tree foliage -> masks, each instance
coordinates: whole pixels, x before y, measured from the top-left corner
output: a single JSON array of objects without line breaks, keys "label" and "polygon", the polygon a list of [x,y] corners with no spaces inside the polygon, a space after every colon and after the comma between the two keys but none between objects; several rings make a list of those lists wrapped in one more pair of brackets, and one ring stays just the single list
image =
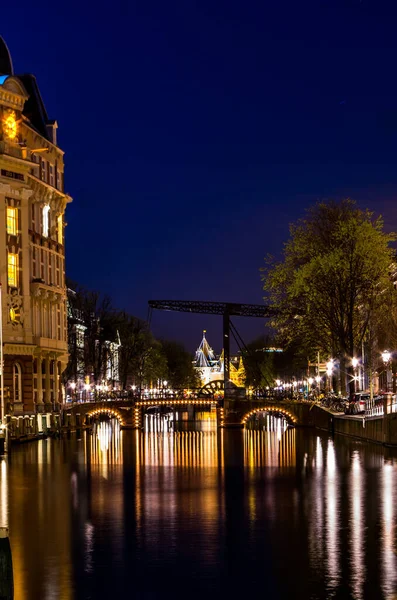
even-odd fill
[{"label": "tree foliage", "polygon": [[120,383],[122,388],[126,389],[128,383],[136,385],[140,388],[145,384],[166,376],[166,369],[161,351],[150,332],[147,323],[139,319],[124,312],[118,313],[118,323],[121,346],[119,352],[119,359]]},{"label": "tree foliage", "polygon": [[[76,380],[89,374],[95,384],[102,383],[106,370],[106,363],[108,355],[108,342],[116,340],[118,319],[115,311],[112,307],[110,298],[99,293],[87,290],[68,280],[67,285],[69,289],[68,298],[68,334],[70,359],[64,374],[64,378]],[[81,327],[84,332],[84,348],[80,349],[77,342],[77,332],[76,325]]]},{"label": "tree foliage", "polygon": [[277,262],[268,258],[263,277],[266,298],[278,311],[273,323],[281,339],[285,344],[298,343],[310,358],[316,350],[340,359],[342,372],[350,371],[350,360],[369,333],[373,323],[382,321],[382,315],[394,313],[395,294],[390,274],[394,259],[394,251],[390,245],[396,238],[395,234],[384,233],[382,217],[376,217],[369,211],[360,209],[353,200],[347,199],[340,202],[320,202],[308,210],[305,218],[290,226],[290,237],[284,247],[282,260]]},{"label": "tree foliage", "polygon": [[268,335],[262,335],[248,344],[246,348],[243,352],[243,358],[246,371],[246,385],[259,389],[264,389],[268,386],[274,385],[274,380],[279,379],[286,381],[297,375],[302,376],[307,368],[307,364],[298,353],[294,343],[291,342],[287,349],[281,352],[275,350],[277,343],[273,337]]},{"label": "tree foliage", "polygon": [[168,369],[168,380],[171,387],[176,389],[187,388],[195,388],[200,387],[200,378],[196,369],[194,368],[191,355],[182,344],[173,341],[163,340],[161,342],[163,351],[167,361]]},{"label": "tree foliage", "polygon": [[[64,382],[83,380],[87,375],[93,384],[100,384],[104,381],[108,363],[114,356],[114,352],[109,352],[109,344],[113,342],[120,343],[118,350],[119,383],[122,389],[128,389],[130,385],[134,385],[139,389],[151,384],[157,385],[157,380],[168,380],[173,387],[195,387],[199,385],[197,376],[192,364],[192,357],[180,344],[164,340],[160,342],[154,338],[146,322],[124,311],[116,310],[108,297],[85,289],[73,282],[68,281],[68,320],[69,362],[64,374]],[[84,337],[83,347],[76,342],[80,331]],[[117,382],[111,382],[113,386]]]}]

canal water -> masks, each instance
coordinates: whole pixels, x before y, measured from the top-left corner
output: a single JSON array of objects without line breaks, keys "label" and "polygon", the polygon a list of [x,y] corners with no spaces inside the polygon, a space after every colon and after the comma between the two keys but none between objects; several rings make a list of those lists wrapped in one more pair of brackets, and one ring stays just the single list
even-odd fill
[{"label": "canal water", "polygon": [[231,598],[376,599],[396,599],[397,585],[397,460],[395,452],[342,437],[334,438],[304,429],[285,429],[283,423],[248,431],[222,431],[144,432],[120,431],[116,422],[101,422],[92,433],[61,440],[45,440],[15,447],[10,457],[0,462],[0,525],[9,527],[13,557],[15,600],[204,598]]}]

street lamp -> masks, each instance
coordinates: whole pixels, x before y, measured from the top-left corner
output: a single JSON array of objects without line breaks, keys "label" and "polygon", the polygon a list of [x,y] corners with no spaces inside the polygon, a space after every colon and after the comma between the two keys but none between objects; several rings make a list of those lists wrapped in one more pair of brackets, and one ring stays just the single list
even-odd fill
[{"label": "street lamp", "polygon": [[89,399],[90,384],[88,383],[87,382],[84,386],[85,392],[85,401],[87,401],[87,395]]},{"label": "street lamp", "polygon": [[391,353],[389,351],[385,350],[382,353],[382,359],[385,364],[386,364],[390,361],[391,357]]},{"label": "street lamp", "polygon": [[386,392],[390,391],[389,390],[389,376],[390,370],[389,368],[392,355],[391,354],[388,350],[384,350],[382,353],[382,359],[385,367],[386,373]]},{"label": "street lamp", "polygon": [[326,372],[329,379],[329,389],[331,392],[332,384],[332,380],[331,382],[333,371],[334,365],[332,357],[326,364]]},{"label": "street lamp", "polygon": [[75,382],[71,382],[70,385],[71,391],[72,389],[72,395],[71,393],[72,398],[72,402],[73,402],[75,398],[75,394],[76,384]]},{"label": "street lamp", "polygon": [[353,357],[352,360],[353,374],[354,388],[354,392],[358,391],[357,390],[357,381],[359,381],[359,379],[357,376],[357,369],[359,362],[359,360],[355,357]]}]

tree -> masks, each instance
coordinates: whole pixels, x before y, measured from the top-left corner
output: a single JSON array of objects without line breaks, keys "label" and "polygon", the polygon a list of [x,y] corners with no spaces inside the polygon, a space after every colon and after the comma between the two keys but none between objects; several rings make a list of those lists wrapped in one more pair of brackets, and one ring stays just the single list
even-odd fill
[{"label": "tree", "polygon": [[273,345],[273,341],[267,336],[262,335],[248,344],[242,353],[246,374],[246,385],[258,389],[264,389],[272,384],[276,377],[276,372],[274,368],[273,353],[267,352],[267,349]]},{"label": "tree", "polygon": [[118,313],[118,329],[120,336],[121,346],[119,350],[119,365],[121,388],[127,389],[127,383],[131,381],[141,389],[146,385],[158,380],[167,378],[167,363],[160,343],[154,339],[148,327],[147,323],[124,312]]},{"label": "tree", "polygon": [[[65,380],[73,380],[82,379],[86,376],[90,376],[95,384],[101,384],[106,377],[107,366],[109,358],[109,344],[117,339],[117,329],[118,321],[116,312],[113,308],[109,297],[100,295],[100,293],[86,290],[74,282],[67,281],[68,293],[68,329],[69,351],[69,362],[65,374]],[[80,330],[83,337],[83,344],[78,344],[77,339]]]},{"label": "tree", "polygon": [[305,218],[290,226],[290,237],[284,247],[282,260],[277,262],[268,257],[263,277],[267,300],[276,308],[277,314],[273,323],[282,341],[288,345],[298,343],[307,356],[312,358],[316,351],[339,358],[342,377],[342,389],[347,372],[351,394],[354,390],[352,358],[370,331],[372,323],[379,320],[386,310],[390,314],[391,302],[395,305],[395,295],[390,274],[394,259],[394,252],[390,245],[396,238],[395,234],[384,233],[382,217],[375,218],[371,211],[359,209],[354,201],[347,199],[340,202],[320,202],[308,210]]},{"label": "tree", "polygon": [[161,342],[163,351],[167,361],[168,375],[168,380],[172,388],[180,389],[185,388],[195,388],[200,387],[200,378],[197,371],[193,365],[193,360],[191,354],[186,350],[182,344],[173,341],[163,340]]},{"label": "tree", "polygon": [[268,386],[273,386],[276,379],[287,380],[298,374],[301,376],[307,366],[307,362],[299,354],[294,344],[291,342],[287,349],[283,351],[274,351],[277,344],[276,340],[270,335],[262,335],[249,343],[243,353],[243,358],[247,373],[246,384],[255,388],[264,389]]}]

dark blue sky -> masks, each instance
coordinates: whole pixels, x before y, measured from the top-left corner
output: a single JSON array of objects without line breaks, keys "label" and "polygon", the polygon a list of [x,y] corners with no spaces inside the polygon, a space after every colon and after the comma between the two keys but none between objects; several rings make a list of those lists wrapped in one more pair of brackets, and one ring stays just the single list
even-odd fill
[{"label": "dark blue sky", "polygon": [[[59,144],[66,152],[66,190],[75,198],[67,213],[67,274],[82,284],[111,294],[116,305],[146,318],[148,299],[198,299],[263,302],[259,271],[266,253],[278,253],[288,234],[288,223],[298,218],[309,204],[320,198],[350,196],[384,215],[388,228],[397,228],[397,6],[379,0],[251,2],[214,0],[79,2],[20,1],[17,8],[10,3],[2,8],[2,34],[11,51],[16,73],[33,72],[37,78],[50,118],[59,119]],[[221,320],[210,317],[154,313],[153,332],[185,341],[192,350],[197,344],[205,326],[212,344],[219,350]],[[247,340],[261,332],[261,323],[254,321],[240,325]]]}]

